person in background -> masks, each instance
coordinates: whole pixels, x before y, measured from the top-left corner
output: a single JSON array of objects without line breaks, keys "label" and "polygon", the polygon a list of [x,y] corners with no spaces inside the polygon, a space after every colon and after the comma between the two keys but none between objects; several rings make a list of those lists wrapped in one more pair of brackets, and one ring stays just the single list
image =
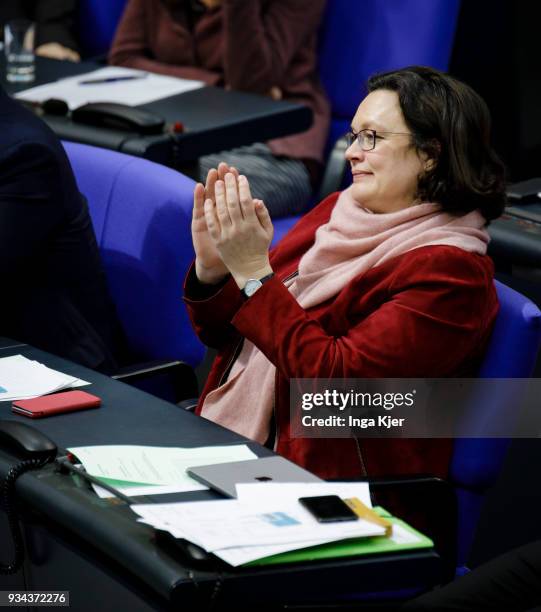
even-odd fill
[{"label": "person in background", "polygon": [[0,17],[1,39],[4,35],[4,25],[9,21],[17,19],[26,19],[36,23],[36,55],[62,60],[67,60],[76,62],[80,61],[80,57],[77,44],[73,32],[74,17],[76,6],[76,0],[4,0],[0,5]]},{"label": "person in background", "polygon": [[325,479],[428,473],[446,478],[452,449],[452,440],[411,439],[303,438],[293,436],[290,402],[290,379],[374,378],[434,378],[476,376],[499,308],[493,280],[494,267],[486,252],[488,242],[487,223],[501,214],[505,205],[505,169],[490,145],[490,114],[482,99],[468,86],[437,70],[415,66],[369,78],[368,91],[351,122],[350,145],[345,154],[354,178],[350,188],[331,195],[304,216],[269,254],[273,226],[264,203],[251,195],[248,178],[224,164],[209,173],[207,183],[195,186],[192,235],[196,259],[185,280],[185,301],[193,326],[203,343],[219,350],[200,398],[196,413],[262,444]]},{"label": "person in background", "polygon": [[313,110],[314,125],[303,133],[200,158],[200,180],[205,181],[209,170],[223,160],[249,176],[254,196],[264,199],[272,216],[281,216],[300,212],[305,209],[320,175],[330,116],[329,105],[317,75],[316,35],[325,4],[324,0],[144,0],[129,0],[115,36],[109,56],[109,63],[203,82],[241,91],[251,92],[307,105]]},{"label": "person in background", "polygon": [[118,369],[119,354],[123,347],[123,337],[108,290],[86,201],[78,190],[71,167],[61,144],[47,125],[7,95],[0,87],[0,277],[2,281],[2,299],[0,303],[0,335],[29,344],[96,370],[111,374]]}]

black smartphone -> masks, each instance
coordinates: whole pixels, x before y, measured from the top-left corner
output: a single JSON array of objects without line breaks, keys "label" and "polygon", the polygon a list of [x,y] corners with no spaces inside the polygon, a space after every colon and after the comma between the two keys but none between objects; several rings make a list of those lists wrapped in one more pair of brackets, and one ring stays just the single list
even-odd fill
[{"label": "black smartphone", "polygon": [[326,495],[324,496],[302,497],[297,500],[315,517],[317,521],[322,523],[359,520],[355,513],[341,498],[336,495]]}]

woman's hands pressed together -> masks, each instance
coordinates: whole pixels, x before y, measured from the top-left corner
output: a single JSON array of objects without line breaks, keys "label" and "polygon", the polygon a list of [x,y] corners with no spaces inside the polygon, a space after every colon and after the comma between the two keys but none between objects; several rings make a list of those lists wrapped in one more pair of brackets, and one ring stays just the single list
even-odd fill
[{"label": "woman's hands pressed together", "polygon": [[[249,278],[258,279],[272,273],[268,253],[273,234],[273,226],[268,212],[263,202],[252,198],[248,181],[245,176],[239,176],[237,171],[221,163],[217,171],[210,170],[206,187],[197,184],[194,194],[194,215],[192,223],[192,232],[196,257],[196,273],[199,280],[204,283],[218,283],[229,271],[241,290]],[[201,216],[201,203],[204,198],[204,217]]]},{"label": "woman's hands pressed together", "polygon": [[194,192],[194,204],[192,220],[192,239],[196,257],[195,266],[196,275],[200,282],[207,284],[218,284],[229,272],[217,250],[215,245],[208,232],[204,209],[204,203],[207,198],[215,204],[215,185],[217,180],[223,180],[226,173],[230,172],[238,176],[236,168],[230,168],[226,163],[221,163],[218,168],[209,170],[205,187],[200,182],[196,186]]}]

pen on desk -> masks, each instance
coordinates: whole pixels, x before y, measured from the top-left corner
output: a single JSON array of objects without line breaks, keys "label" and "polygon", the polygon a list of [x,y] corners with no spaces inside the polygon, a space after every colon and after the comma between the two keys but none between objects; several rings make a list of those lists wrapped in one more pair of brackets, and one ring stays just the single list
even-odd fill
[{"label": "pen on desk", "polygon": [[60,468],[77,474],[85,480],[98,486],[108,491],[129,505],[136,503],[132,499],[106,483],[95,477],[89,474],[82,468],[74,466],[70,461],[68,457],[60,457],[54,461]]},{"label": "pen on desk", "polygon": [[93,79],[83,80],[78,82],[79,86],[80,85],[103,84],[117,82],[121,81],[134,80],[146,78],[146,74],[141,75],[122,76],[114,77],[109,77]]}]

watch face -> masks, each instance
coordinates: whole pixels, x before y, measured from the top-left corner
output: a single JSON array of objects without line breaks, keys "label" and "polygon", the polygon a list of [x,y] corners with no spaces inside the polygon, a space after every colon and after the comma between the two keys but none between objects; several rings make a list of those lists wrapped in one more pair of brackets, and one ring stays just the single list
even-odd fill
[{"label": "watch face", "polygon": [[247,297],[251,297],[262,285],[261,281],[253,279],[249,279],[246,284],[243,291]]}]

